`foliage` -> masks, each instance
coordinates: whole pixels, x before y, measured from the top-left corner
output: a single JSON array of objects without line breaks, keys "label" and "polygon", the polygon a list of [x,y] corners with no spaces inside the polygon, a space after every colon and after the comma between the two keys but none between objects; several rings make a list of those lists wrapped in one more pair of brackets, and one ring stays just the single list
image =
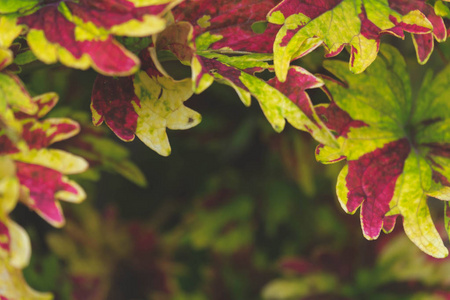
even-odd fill
[{"label": "foliage", "polygon": [[[0,2],[0,265],[2,276],[0,299],[52,299],[52,294],[38,292],[29,287],[21,272],[33,286],[52,291],[58,299],[248,299],[260,296],[264,299],[446,299],[450,287],[446,279],[447,262],[438,263],[418,250],[438,259],[449,255],[440,234],[450,231],[450,125],[448,117],[450,90],[450,47],[445,42],[450,31],[450,1],[400,0],[335,0],[331,1],[283,0],[206,1],[202,0],[4,0]],[[381,230],[395,233],[393,238],[381,236],[376,249],[364,240],[353,240],[348,233],[356,231],[352,219],[338,214],[332,202],[332,184],[336,184],[337,199],[345,212],[352,214],[360,208],[362,235],[370,241],[379,238]],[[164,162],[136,144],[126,148],[100,124],[105,123],[120,140],[128,142],[137,137],[160,156],[173,156]],[[246,107],[255,98],[268,122],[262,122],[258,112],[251,108],[243,114],[229,98],[236,94]],[[172,150],[166,131],[195,128],[185,138],[173,133],[180,152]],[[436,68],[425,73],[411,57],[411,43],[399,43],[394,37],[403,39],[410,32],[418,63]],[[126,184],[104,171],[119,174],[143,189],[150,184],[152,199],[147,201],[149,191]],[[50,225],[64,228],[56,233],[17,203],[21,202]],[[430,199],[444,200],[444,213],[434,225],[436,207],[443,202]],[[82,100],[91,98],[92,125]],[[65,207],[65,217],[60,201],[79,203],[87,198],[86,203]],[[314,150],[317,159],[328,167],[312,163]],[[400,228],[418,248],[409,245]],[[107,197],[121,197],[114,204]],[[415,287],[409,290],[401,289],[406,284]],[[12,219],[26,225],[26,231]],[[37,248],[31,257],[31,244]]]}]

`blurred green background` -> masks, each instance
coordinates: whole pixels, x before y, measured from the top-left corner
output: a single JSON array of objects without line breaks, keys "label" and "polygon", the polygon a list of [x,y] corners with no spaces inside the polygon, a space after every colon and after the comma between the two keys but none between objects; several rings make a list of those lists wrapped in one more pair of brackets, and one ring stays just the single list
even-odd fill
[{"label": "blurred green background", "polygon": [[[246,300],[260,299],[277,300],[314,299],[450,299],[450,261],[435,260],[420,252],[406,237],[399,221],[393,233],[381,236],[377,241],[366,241],[361,234],[358,212],[355,216],[346,215],[337,202],[335,194],[335,181],[342,164],[325,166],[315,162],[314,151],[316,144],[307,134],[288,127],[280,134],[275,133],[255,101],[250,108],[244,107],[231,87],[215,84],[201,95],[195,95],[186,104],[202,114],[203,119],[200,125],[187,131],[168,131],[173,153],[168,158],[160,157],[138,140],[127,144],[121,141],[104,125],[97,129],[91,125],[89,107],[95,72],[72,70],[58,65],[47,66],[37,62],[24,66],[21,78],[34,95],[55,90],[61,98],[52,116],[68,116],[82,123],[82,132],[78,137],[56,146],[86,157],[91,163],[91,170],[75,177],[88,193],[88,198],[82,205],[62,204],[68,223],[63,229],[54,229],[24,207],[14,210],[13,218],[27,229],[33,241],[33,260],[24,273],[30,285],[38,290],[54,292],[56,299],[99,300],[173,299],[178,300]],[[449,43],[437,45],[432,57],[425,66],[418,65],[410,37],[405,41],[382,39],[399,47],[407,62],[414,88],[418,88],[426,69],[440,70],[449,61]],[[324,51],[318,49],[299,61],[299,65],[314,73],[326,73],[321,67]],[[168,63],[164,66],[175,77],[189,76],[188,71],[180,64]],[[436,223],[440,223],[441,202],[431,199],[429,203]],[[325,94],[319,90],[310,90],[310,95],[314,103],[327,102]],[[348,59],[348,53],[343,53],[337,58]]]}]

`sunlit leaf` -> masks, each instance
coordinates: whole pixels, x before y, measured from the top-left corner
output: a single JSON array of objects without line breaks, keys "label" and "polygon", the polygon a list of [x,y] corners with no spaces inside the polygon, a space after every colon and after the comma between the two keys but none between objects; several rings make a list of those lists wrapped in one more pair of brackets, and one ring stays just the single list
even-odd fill
[{"label": "sunlit leaf", "polygon": [[272,59],[272,54],[265,53],[262,47],[260,53],[252,53],[229,56],[219,53],[210,47],[217,38],[210,35],[208,31],[191,41],[193,28],[187,22],[181,22],[171,26],[164,32],[158,36],[155,42],[155,49],[170,50],[183,62],[191,65],[195,93],[201,93],[215,81],[231,86],[237,93],[244,104],[250,106],[252,95],[257,99],[266,117],[277,132],[283,131],[286,120],[297,129],[307,131],[324,143],[331,145],[335,143],[333,137],[315,114],[308,96],[304,90],[322,86],[322,81],[300,67],[291,67],[290,72],[291,77],[289,84],[284,84],[275,79],[266,81],[258,77],[255,73],[272,68],[268,62]]},{"label": "sunlit leaf", "polygon": [[162,17],[174,3],[173,1],[155,1],[147,6],[137,6],[133,2],[125,0],[111,0],[91,1],[83,0],[81,1],[65,1],[54,3],[44,4],[31,14],[18,18],[18,24],[23,24],[28,27],[27,40],[33,53],[42,61],[49,64],[59,61],[71,67],[82,69],[92,67],[101,73],[111,75],[128,75],[137,71],[139,67],[139,59],[133,54],[113,39],[112,35],[137,36],[147,36],[163,30],[166,25],[166,20]]},{"label": "sunlit leaf", "polygon": [[336,55],[341,52],[345,45],[350,45],[350,70],[355,73],[361,73],[374,61],[377,55],[380,43],[380,35],[389,34],[404,38],[404,31],[413,33],[419,60],[422,64],[427,60],[433,49],[433,33],[439,41],[445,40],[445,29],[442,19],[435,15],[432,7],[422,0],[373,0],[367,1],[351,0],[316,1],[304,0],[300,1],[284,0],[270,12],[268,19],[271,23],[283,25],[277,35],[274,48],[276,76],[282,81],[286,80],[289,65],[291,60],[305,55],[321,44],[325,47],[328,57]]},{"label": "sunlit leaf", "polygon": [[144,70],[139,72],[134,76],[115,79],[110,77],[98,76],[94,85],[91,107],[93,115],[93,121],[95,125],[99,125],[104,121],[122,140],[129,141],[133,140],[136,135],[149,147],[161,155],[166,156],[170,154],[171,150],[165,129],[188,129],[200,123],[201,117],[198,113],[183,105],[183,102],[190,98],[193,93],[191,87],[191,79],[177,81],[159,72],[149,58],[145,59]]},{"label": "sunlit leaf", "polygon": [[58,200],[74,202],[80,202],[86,197],[83,188],[63,175],[80,173],[86,170],[88,166],[85,160],[64,151],[46,148],[54,143],[71,137],[79,132],[79,124],[67,118],[48,118],[40,121],[54,106],[59,99],[55,93],[48,93],[32,98],[33,103],[37,109],[32,112],[17,111],[13,117],[23,126],[20,138],[21,146],[6,134],[0,135],[1,146],[0,153],[14,160],[16,171],[15,175],[21,187],[21,193],[20,200],[34,210],[50,223],[55,226],[62,226],[64,219]]},{"label": "sunlit leaf", "polygon": [[[266,24],[266,28],[260,32],[255,32],[254,27],[255,24],[266,21],[267,12],[277,4],[278,0],[263,1],[265,0],[252,0],[238,1],[222,0],[213,2],[205,0],[188,0],[174,8],[173,12],[176,21],[183,21],[188,22],[193,25],[193,33],[197,46],[200,39],[203,44],[207,41],[207,48],[213,50],[222,50],[226,52],[240,51],[262,53],[272,53],[272,47],[276,33],[280,26],[270,24]],[[202,48],[198,50],[207,50]]]},{"label": "sunlit leaf", "polygon": [[[327,91],[331,94],[333,102],[326,108],[322,106],[317,109],[329,127],[335,131],[340,147],[339,151],[323,145],[318,148],[317,159],[330,162],[337,159],[347,158],[347,164],[342,170],[338,178],[337,189],[338,198],[344,210],[349,213],[353,213],[361,206],[361,224],[365,238],[376,239],[382,229],[388,233],[393,229],[397,215],[402,215],[404,229],[409,238],[423,251],[435,257],[445,257],[448,253],[432,221],[427,202],[427,196],[431,196],[444,200],[449,200],[450,155],[449,150],[450,136],[448,132],[449,121],[447,116],[450,78],[450,68],[447,68],[433,79],[429,72],[418,95],[413,98],[405,63],[398,51],[391,47],[385,46],[380,57],[367,70],[364,74],[354,75],[344,67],[344,61],[327,61],[324,66],[344,83],[325,77]],[[345,118],[338,118],[339,114]]]},{"label": "sunlit leaf", "polygon": [[49,300],[54,299],[52,295],[48,293],[41,293],[34,290],[27,285],[23,277],[21,270],[14,267],[6,260],[0,258],[0,274],[2,274],[2,283],[0,287],[0,299],[19,299],[42,300]]}]

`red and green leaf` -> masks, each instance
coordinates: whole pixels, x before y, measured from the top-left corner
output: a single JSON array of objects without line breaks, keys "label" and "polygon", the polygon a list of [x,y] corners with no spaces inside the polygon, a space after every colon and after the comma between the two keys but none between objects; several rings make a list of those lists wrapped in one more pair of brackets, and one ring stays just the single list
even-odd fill
[{"label": "red and green leaf", "polygon": [[31,254],[31,242],[25,230],[9,218],[9,214],[16,206],[19,195],[19,182],[16,176],[16,167],[13,161],[9,158],[4,156],[0,156],[0,271],[2,275],[2,282],[0,290],[0,298],[5,299],[51,299],[51,295],[38,293],[32,290],[26,283],[22,275],[21,270],[28,265]]},{"label": "red and green leaf", "polygon": [[119,138],[125,141],[132,141],[136,135],[149,147],[161,155],[166,156],[170,154],[171,150],[165,129],[187,129],[197,125],[202,118],[199,114],[183,104],[193,94],[191,80],[187,79],[178,81],[161,73],[152,62],[148,52],[144,50],[142,57],[144,61],[143,67],[144,71],[140,71],[136,75],[122,78],[115,78],[99,75],[94,84],[91,107],[94,125],[99,125],[105,122]]},{"label": "red and green leaf", "polygon": [[87,162],[83,159],[60,150],[46,149],[49,145],[73,136],[79,132],[79,124],[67,118],[48,118],[40,121],[39,118],[44,117],[54,106],[59,99],[53,92],[32,98],[32,102],[35,106],[35,111],[19,111],[14,114],[14,118],[21,124],[22,130],[19,143],[5,134],[0,134],[0,154],[6,155],[15,161],[16,169],[16,176],[22,189],[21,200],[32,209],[53,225],[60,226],[65,222],[61,209],[57,200],[76,202],[82,201],[85,197],[83,189],[63,175],[80,173],[87,169]]},{"label": "red and green leaf", "polygon": [[183,21],[188,22],[193,25],[193,33],[197,47],[200,43],[203,45],[207,44],[207,49],[214,50],[222,50],[227,52],[240,51],[256,53],[272,53],[272,46],[279,26],[272,24],[265,24],[268,26],[261,32],[255,32],[254,26],[259,23],[265,23],[267,12],[275,6],[278,2],[277,0],[250,0],[240,1],[222,0],[213,2],[205,0],[187,0],[176,7],[173,12],[176,21]]},{"label": "red and green leaf", "polygon": [[[34,97],[32,102],[38,110],[32,113],[19,112],[15,113],[15,120],[19,122],[22,130],[20,138],[26,142],[28,149],[40,149],[45,148],[54,143],[71,137],[75,135],[79,132],[79,124],[67,118],[48,118],[41,121],[37,119],[46,115],[51,110],[58,100],[56,93],[49,93]],[[20,152],[20,146],[6,135],[0,135],[0,154],[8,154]]]},{"label": "red and green leaf", "polygon": [[[15,112],[23,111],[32,114],[38,109],[36,105],[18,77],[8,73],[0,72],[0,96],[1,94],[0,103],[0,139],[4,136],[14,141],[18,141],[19,137],[22,132],[22,124],[15,116]],[[0,153],[3,153],[2,149],[0,149]],[[4,147],[3,143],[0,148]]]},{"label": "red and green leaf", "polygon": [[257,33],[253,31],[252,26],[265,20],[265,16],[275,1],[268,1],[249,0],[238,4],[234,1],[220,1],[225,10],[220,9],[206,1],[188,1],[174,9],[175,19],[179,22],[169,27],[155,38],[155,50],[168,50],[174,53],[183,63],[191,65],[194,91],[199,94],[211,85],[215,81],[228,85],[235,89],[241,100],[246,106],[250,105],[252,95],[257,99],[265,115],[275,130],[279,132],[284,129],[286,120],[296,128],[310,132],[317,139],[327,144],[333,145],[335,140],[315,113],[305,89],[321,87],[322,82],[307,71],[299,67],[290,68],[291,79],[289,84],[284,84],[275,79],[265,81],[258,77],[256,73],[273,67],[266,61],[272,60],[272,46],[275,31],[273,25],[269,25],[263,33]]},{"label": "red and green leaf", "polygon": [[127,50],[114,39],[111,35],[138,36],[147,36],[158,32],[164,29],[166,22],[163,16],[175,3],[174,1],[152,1],[152,5],[139,6],[132,1],[124,0],[112,0],[90,1],[84,0],[80,1],[67,1],[45,4],[29,15],[23,16],[18,19],[18,24],[26,25],[28,29],[27,40],[33,53],[42,61],[49,64],[59,61],[71,67],[82,69],[92,67],[101,73],[111,75],[128,75],[137,71],[139,67],[139,60],[134,54]]},{"label": "red and green leaf", "polygon": [[325,145],[319,146],[317,150],[317,160],[329,163],[346,158],[347,164],[340,173],[337,185],[338,198],[344,210],[349,213],[354,213],[360,206],[361,222],[364,236],[369,239],[376,239],[382,229],[389,233],[394,227],[396,216],[402,215],[404,229],[408,236],[421,250],[435,257],[445,257],[448,253],[432,221],[427,203],[427,195],[444,200],[450,200],[450,150],[448,128],[449,121],[447,116],[449,91],[447,87],[450,83],[450,68],[446,69],[433,79],[431,74],[427,75],[419,95],[413,100],[410,83],[403,58],[393,47],[383,47],[380,56],[363,74],[355,75],[346,69],[343,61],[327,61],[324,66],[343,82],[324,77],[326,89],[333,101],[329,106],[318,106],[318,112],[328,127],[335,132],[340,149],[334,149]]},{"label": "red and green leaf", "polygon": [[[390,7],[401,14],[405,15],[415,10],[418,10],[426,16],[426,17],[433,26],[433,30],[431,33],[423,34],[414,34],[412,35],[418,61],[422,64],[425,64],[428,60],[434,48],[434,38],[439,42],[444,42],[447,37],[447,30],[442,17],[437,15],[434,8],[423,0],[390,0],[389,3]],[[402,39],[403,35],[401,35]]]},{"label": "red and green leaf", "polygon": [[[21,199],[24,203],[34,210],[52,225],[59,227],[64,224],[64,217],[58,200],[63,200],[73,202],[81,202],[85,197],[84,192],[80,186],[63,175],[62,171],[44,166],[30,163],[25,163],[20,161],[16,161],[17,171],[17,176],[23,189]],[[74,170],[75,172],[84,171],[85,167],[80,164],[80,168]],[[66,168],[63,172],[67,172]],[[52,158],[56,157],[53,154]]]},{"label": "red and green leaf", "polygon": [[434,14],[433,8],[421,0],[390,0],[376,1],[346,0],[318,1],[304,0],[300,1],[284,0],[271,11],[268,16],[269,22],[276,24],[283,25],[277,35],[274,46],[275,68],[277,76],[281,81],[286,80],[287,71],[291,60],[304,56],[321,44],[325,47],[328,57],[334,56],[341,52],[346,45],[350,45],[350,69],[355,73],[361,73],[375,60],[379,48],[381,35],[390,34],[404,38],[404,32],[413,33],[420,63],[424,63],[433,49],[432,33],[439,41],[446,40],[443,31],[443,20]]},{"label": "red and green leaf", "polygon": [[79,123],[81,128],[80,134],[62,143],[58,143],[58,147],[76,155],[80,156],[87,160],[89,164],[89,174],[83,174],[94,180],[100,177],[99,170],[117,173],[129,180],[140,186],[146,186],[147,182],[145,176],[142,172],[130,159],[130,154],[127,148],[109,138],[106,133],[107,129],[102,127],[95,127],[92,123],[90,115],[83,112],[71,111],[69,115]]}]

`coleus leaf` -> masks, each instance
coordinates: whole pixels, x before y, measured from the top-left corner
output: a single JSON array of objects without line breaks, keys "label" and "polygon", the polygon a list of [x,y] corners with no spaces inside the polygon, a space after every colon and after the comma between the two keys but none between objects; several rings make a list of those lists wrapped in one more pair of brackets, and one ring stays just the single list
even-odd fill
[{"label": "coleus leaf", "polygon": [[15,18],[0,15],[0,132],[3,131],[11,139],[17,141],[22,130],[20,122],[17,121],[14,115],[14,112],[22,111],[26,113],[33,113],[37,110],[37,106],[32,100],[29,94],[18,77],[5,70],[13,61],[13,53],[9,48],[14,40],[20,33],[22,29],[15,24]]},{"label": "coleus leaf", "polygon": [[14,40],[22,31],[22,27],[18,25],[17,24],[17,18],[13,16],[7,15],[2,15],[1,8],[0,6],[0,48],[5,48],[5,49],[10,47]]},{"label": "coleus leaf", "polygon": [[[226,24],[226,18],[217,11],[214,11],[206,1],[189,1],[197,8],[184,14],[177,14],[178,6],[174,11],[176,18],[182,20],[187,19],[193,24],[197,24],[201,18],[208,19],[212,15],[217,23],[213,23],[205,28],[181,21],[169,27],[155,38],[155,50],[168,50],[174,53],[181,62],[191,65],[195,93],[201,93],[215,81],[228,85],[235,89],[244,104],[249,106],[253,95],[258,101],[265,115],[275,130],[279,132],[283,130],[286,120],[299,129],[307,131],[314,135],[316,139],[328,144],[334,143],[334,139],[312,109],[312,105],[305,91],[307,89],[320,87],[323,83],[311,74],[300,67],[294,67],[290,69],[291,79],[289,84],[284,84],[275,79],[266,82],[254,74],[272,68],[266,61],[272,60],[271,49],[262,46],[259,53],[250,52],[256,49],[243,47],[250,44],[250,40],[259,40],[258,33],[247,34],[248,43],[238,43],[226,49],[218,44],[224,37],[221,33],[228,34],[227,28],[235,28],[241,26],[238,20],[244,18],[242,9],[235,13],[240,17]],[[249,29],[247,33],[251,31],[251,24],[262,19],[262,14],[256,7],[267,8],[261,1],[254,0],[245,2],[255,8],[255,13],[258,17],[250,20],[246,25]],[[227,7],[232,8],[234,4],[224,1]],[[234,54],[232,57],[222,53]],[[196,12],[200,9],[201,13]]]},{"label": "coleus leaf", "polygon": [[107,129],[103,127],[93,127],[90,115],[83,112],[75,112],[71,110],[67,112],[74,119],[79,122],[81,129],[80,134],[58,145],[59,148],[66,150],[71,153],[78,155],[86,159],[89,163],[89,171],[92,178],[97,179],[100,177],[99,170],[104,170],[120,174],[127,179],[140,186],[146,186],[147,182],[145,176],[142,172],[130,159],[130,155],[129,150],[118,143],[110,139],[106,133]]},{"label": "coleus leaf", "polygon": [[[423,0],[390,0],[389,3],[390,7],[401,14],[405,15],[417,10],[424,14],[429,21],[433,26],[433,30],[431,33],[423,34],[414,34],[412,35],[418,61],[422,64],[425,64],[428,60],[434,48],[434,38],[439,42],[444,42],[447,37],[447,29],[441,16],[437,15],[434,8]],[[399,36],[403,38],[403,34]]]},{"label": "coleus leaf", "polygon": [[32,114],[17,112],[14,117],[21,122],[23,129],[21,137],[26,144],[25,148],[19,146],[5,135],[0,135],[0,153],[9,157],[15,161],[17,177],[21,186],[21,201],[34,210],[50,223],[55,226],[63,226],[64,218],[58,200],[63,200],[73,202],[80,202],[86,197],[83,188],[63,175],[80,173],[87,169],[87,162],[81,158],[60,150],[46,149],[51,144],[68,138],[78,133],[79,125],[70,119],[60,118],[50,118],[40,121],[39,119],[47,114],[57,102],[58,98],[53,92],[33,98],[33,103],[38,107],[37,111]]},{"label": "coleus leaf", "polygon": [[119,138],[125,141],[132,141],[136,135],[149,147],[161,155],[166,156],[170,154],[171,150],[165,128],[174,129],[187,129],[197,125],[201,120],[201,115],[182,104],[193,95],[191,80],[187,79],[177,81],[172,78],[161,73],[153,63],[148,52],[144,50],[141,55],[144,70],[133,76],[119,78],[115,78],[99,75],[94,84],[91,107],[94,125],[99,125],[105,122]]},{"label": "coleus leaf", "polygon": [[355,73],[361,73],[373,62],[377,55],[380,42],[380,35],[389,34],[404,38],[404,31],[413,33],[419,61],[425,63],[433,48],[433,42],[432,33],[440,41],[445,40],[445,27],[441,18],[434,13],[433,8],[421,0],[373,0],[367,1],[351,0],[316,1],[306,0],[284,0],[271,11],[268,16],[269,22],[283,26],[278,33],[274,45],[274,60],[277,77],[282,81],[286,80],[289,65],[291,60],[305,55],[323,43],[329,57],[334,56],[341,52],[345,45],[350,45],[350,70]]},{"label": "coleus leaf", "polygon": [[441,258],[447,256],[448,252],[433,224],[427,203],[427,195],[443,200],[450,200],[450,160],[448,104],[450,77],[450,68],[447,68],[433,79],[429,72],[418,95],[414,100],[411,94],[411,87],[404,60],[397,50],[390,46],[384,46],[378,59],[363,74],[355,75],[350,72],[342,61],[326,61],[324,67],[338,77],[342,82],[329,78],[324,78],[327,90],[332,100],[330,105],[316,108],[329,128],[335,131],[340,148],[339,150],[323,145],[317,148],[317,160],[328,163],[344,159],[348,161],[338,177],[337,192],[340,203],[346,212],[353,213],[361,206],[361,224],[364,236],[369,239],[377,239],[381,229],[388,233],[393,229],[397,215],[402,215],[404,229],[409,238],[423,251],[432,256]]},{"label": "coleus leaf", "polygon": [[37,292],[27,285],[20,269],[14,267],[5,259],[0,258],[0,272],[2,275],[2,284],[0,288],[0,299],[3,300],[26,299],[35,300],[49,300],[54,299],[52,295],[48,293]]},{"label": "coleus leaf", "polygon": [[102,74],[113,75],[128,75],[135,72],[139,69],[139,59],[133,54],[113,39],[112,35],[137,36],[147,36],[158,32],[164,29],[166,22],[163,16],[177,1],[154,1],[146,6],[140,6],[142,3],[125,0],[106,0],[94,1],[82,0],[80,1],[60,1],[53,3],[44,4],[32,13],[18,18],[18,24],[26,25],[29,30],[27,34],[27,41],[34,54],[42,61],[46,63],[54,63],[58,61],[71,67],[82,69],[92,67]]},{"label": "coleus leaf", "polygon": [[[9,138],[14,141],[18,141],[20,135],[22,131],[22,125],[16,118],[14,113],[20,111],[32,114],[36,112],[37,106],[32,100],[29,94],[18,77],[8,72],[0,72],[0,135],[2,131]],[[12,54],[9,50],[0,48],[0,69],[9,65],[12,61]],[[4,145],[0,145],[1,149]],[[2,152],[0,148],[0,153]]]},{"label": "coleus leaf", "polygon": [[193,38],[208,41],[208,49],[221,50],[228,52],[237,51],[263,53],[272,53],[272,47],[276,33],[279,29],[279,25],[268,24],[263,32],[255,32],[254,26],[260,22],[265,22],[267,12],[277,4],[279,0],[272,0],[268,1],[260,0],[250,0],[238,1],[222,0],[213,2],[205,0],[188,0],[175,7],[173,11],[174,17],[177,22],[184,21],[193,25]]},{"label": "coleus leaf", "polygon": [[27,10],[32,9],[40,2],[43,2],[40,0],[23,0],[19,1],[11,0],[2,0],[0,4],[0,14],[8,14],[19,13]]},{"label": "coleus leaf", "polygon": [[[322,86],[323,82],[299,66],[292,67],[289,72],[290,75],[289,82],[281,83],[278,79],[274,78],[266,82],[254,75],[254,69],[249,68],[245,68],[245,64],[257,66],[262,64],[258,62],[246,61],[245,56],[238,59],[220,55],[213,55],[217,58],[208,58],[199,55],[194,58],[193,75],[197,82],[201,82],[210,78],[233,87],[246,105],[250,105],[250,97],[253,96],[257,99],[266,117],[278,133],[284,129],[286,120],[293,126],[298,129],[306,131],[313,135],[316,139],[325,143],[333,144],[334,140],[325,126],[324,127],[312,108],[312,104],[305,90]],[[202,66],[201,70],[197,74],[197,62]]]},{"label": "coleus leaf", "polygon": [[434,6],[434,10],[436,14],[437,15],[443,17],[449,18],[450,16],[450,8],[443,3],[443,2],[444,1],[450,2],[448,0],[444,0],[442,1],[440,0],[439,0],[435,2]]},{"label": "coleus leaf", "polygon": [[[55,142],[69,138],[75,135],[79,132],[79,124],[67,118],[48,118],[42,121],[38,120],[47,114],[54,106],[58,100],[56,93],[48,93],[33,98],[32,103],[37,109],[34,113],[19,111],[14,114],[15,119],[20,122],[22,129],[21,138],[26,142],[28,149],[41,149],[47,147]],[[1,135],[0,138],[1,143],[0,150],[0,154],[9,154],[19,152],[20,148],[16,143],[5,135]]]},{"label": "coleus leaf", "polygon": [[[131,257],[130,248],[130,241],[131,237],[126,227],[119,223],[114,213],[108,212],[101,215],[88,201],[78,206],[74,207],[65,227],[61,231],[48,233],[47,238],[48,244],[53,253],[63,260],[67,267],[68,272],[72,282],[73,290],[71,299],[81,300],[86,299],[104,299],[110,289],[113,275],[118,262],[122,260],[126,257]],[[98,249],[95,251],[88,251],[93,248]],[[78,232],[74,235],[74,229]]]},{"label": "coleus leaf", "polygon": [[[19,242],[27,239],[27,234],[23,235],[23,229],[9,219],[9,214],[16,206],[19,196],[19,182],[15,176],[16,168],[14,163],[9,157],[0,156],[0,228],[0,257],[11,261],[18,268],[22,268],[28,264],[30,251],[29,252],[30,246],[29,240],[24,242]],[[16,247],[21,244],[22,247]],[[16,251],[12,251],[13,247]]]},{"label": "coleus leaf", "polygon": [[[17,176],[20,182],[22,191],[21,201],[34,210],[49,223],[56,227],[61,227],[64,223],[64,218],[61,207],[58,200],[62,200],[75,203],[78,203],[85,199],[85,194],[82,188],[75,182],[67,178],[64,174],[74,174],[82,172],[86,170],[87,166],[86,162],[82,159],[61,151],[55,150],[41,150],[39,151],[33,151],[27,155],[21,155],[17,154],[10,156],[16,160],[17,170]],[[49,159],[52,163],[39,164],[43,159]]]},{"label": "coleus leaf", "polygon": [[21,269],[28,265],[31,254],[31,245],[30,240],[25,230],[9,218],[9,214],[16,206],[19,195],[19,182],[16,176],[16,167],[13,161],[9,158],[4,156],[0,156],[0,272],[2,275],[2,283],[0,287],[0,299],[51,299],[50,294],[43,294],[33,291],[26,283],[21,273]]}]

